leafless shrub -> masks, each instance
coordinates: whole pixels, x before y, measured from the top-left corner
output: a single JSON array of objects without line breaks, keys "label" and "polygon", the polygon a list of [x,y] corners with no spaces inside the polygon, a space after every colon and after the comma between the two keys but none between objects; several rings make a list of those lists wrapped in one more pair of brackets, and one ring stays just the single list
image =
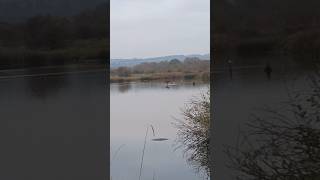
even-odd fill
[{"label": "leafless shrub", "polygon": [[228,147],[226,152],[230,159],[230,167],[238,171],[239,173],[238,179],[253,180],[312,180],[320,178],[320,88],[319,72],[310,78],[310,91],[306,92],[300,92],[290,96],[290,101],[286,102],[284,107],[280,109],[274,108],[264,108],[259,115],[253,115],[246,127],[246,133],[242,133],[241,140],[237,147]]},{"label": "leafless shrub", "polygon": [[210,174],[209,161],[209,143],[210,113],[210,91],[206,92],[208,93],[203,94],[198,98],[192,98],[189,104],[188,103],[182,111],[184,119],[176,119],[175,126],[178,130],[178,137],[177,141],[178,147],[176,148],[183,148],[188,161],[198,172],[204,172],[208,178]]}]

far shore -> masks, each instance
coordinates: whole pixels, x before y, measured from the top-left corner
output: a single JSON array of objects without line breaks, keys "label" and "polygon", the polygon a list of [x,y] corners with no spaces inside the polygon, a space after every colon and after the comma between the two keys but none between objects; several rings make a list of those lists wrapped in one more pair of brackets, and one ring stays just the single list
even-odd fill
[{"label": "far shore", "polygon": [[140,74],[131,74],[127,76],[112,76],[111,74],[110,81],[111,83],[128,82],[147,81],[158,81],[173,82],[179,80],[195,80],[199,81],[200,80],[205,81],[209,81],[209,72],[197,72],[192,73],[176,72],[169,72],[167,73],[160,73]]}]

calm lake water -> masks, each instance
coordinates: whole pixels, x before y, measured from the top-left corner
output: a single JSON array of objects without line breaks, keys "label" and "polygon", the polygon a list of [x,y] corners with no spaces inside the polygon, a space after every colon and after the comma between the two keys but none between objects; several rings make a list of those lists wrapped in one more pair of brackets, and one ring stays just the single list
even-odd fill
[{"label": "calm lake water", "polygon": [[107,104],[107,93],[106,72],[88,73],[65,74],[50,76],[42,75],[38,76],[0,79],[0,140],[1,144],[0,153],[0,179],[53,180],[69,180],[73,179],[82,180],[104,180],[108,178],[107,147],[107,121],[108,115],[106,110]]},{"label": "calm lake water", "polygon": [[203,179],[186,161],[181,149],[176,149],[175,143],[177,130],[173,125],[175,118],[181,119],[181,109],[193,96],[197,96],[208,88],[209,84],[198,84],[194,86],[190,83],[177,83],[177,86],[169,89],[165,88],[166,83],[130,83],[128,84],[111,84],[110,100],[111,107],[111,175],[113,180],[126,180],[139,179],[139,172],[146,130],[149,125],[153,126],[155,130],[155,138],[167,138],[170,140],[157,142],[151,140],[153,137],[151,129],[149,131],[145,152],[143,170],[141,179],[178,180],[176,179],[190,180]]},{"label": "calm lake water", "polygon": [[[310,67],[303,67],[304,63],[300,64],[290,59],[279,57],[262,57],[260,58],[246,59],[235,58],[235,63],[233,73],[233,77],[231,80],[228,70],[221,70],[217,69],[214,74],[214,88],[213,92],[214,122],[212,128],[213,132],[212,141],[212,160],[214,165],[212,179],[235,180],[236,172],[228,167],[230,161],[225,152],[227,146],[236,146],[239,139],[240,130],[245,131],[247,122],[252,114],[259,115],[259,109],[266,107],[278,107],[282,105],[281,103],[288,101],[289,93],[294,93],[295,91],[308,90],[308,75],[311,72]],[[264,71],[266,61],[270,63],[273,70],[270,81]]]},{"label": "calm lake water", "polygon": [[[0,79],[0,113],[1,117],[0,126],[0,179],[54,180],[58,179],[99,180],[108,178],[107,155],[107,140],[106,135],[108,114],[106,109],[107,105],[107,85],[105,81],[106,72],[96,72],[92,73],[66,74],[50,76],[42,76],[19,78],[8,78]],[[201,84],[183,83],[174,88],[166,89],[164,83],[132,83],[128,84],[110,84],[110,106],[111,170],[112,180],[119,180],[138,179],[143,146],[146,129],[150,124],[155,127],[155,138],[166,138],[170,140],[158,142],[152,141],[153,136],[150,128],[145,151],[142,179],[179,179],[190,180],[203,179],[186,161],[181,149],[175,150],[176,130],[172,124],[176,118],[182,119],[181,110],[191,97],[196,96],[208,89],[208,84]],[[214,114],[212,143],[213,149],[212,156],[214,165],[212,179],[234,180],[235,172],[227,167],[228,158],[224,152],[226,145],[235,145],[239,136],[239,129],[243,128],[251,114],[257,113],[257,109],[266,106],[276,106],[288,100],[288,92],[299,90],[305,90],[308,85],[307,76],[311,71],[293,61],[279,58],[264,58],[271,62],[273,72],[269,81],[263,71],[265,62],[248,66],[244,63],[237,64],[233,73],[233,79],[230,78],[227,70],[217,69],[214,74],[213,104]]]}]

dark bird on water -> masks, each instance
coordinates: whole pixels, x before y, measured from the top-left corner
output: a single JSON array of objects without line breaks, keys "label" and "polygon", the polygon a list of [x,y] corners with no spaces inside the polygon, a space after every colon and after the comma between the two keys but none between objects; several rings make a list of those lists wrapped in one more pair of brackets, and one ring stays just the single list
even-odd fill
[{"label": "dark bird on water", "polygon": [[152,141],[165,141],[170,139],[164,138],[154,138],[156,139],[152,139]]}]

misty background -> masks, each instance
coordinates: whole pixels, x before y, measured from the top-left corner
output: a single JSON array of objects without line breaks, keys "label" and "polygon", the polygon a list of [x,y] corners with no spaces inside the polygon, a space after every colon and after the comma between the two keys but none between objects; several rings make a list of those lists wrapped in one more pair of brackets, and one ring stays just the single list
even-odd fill
[{"label": "misty background", "polygon": [[110,0],[111,12],[111,35],[110,33],[112,47],[110,47],[112,59],[129,58],[142,58],[163,56],[172,55],[207,54],[210,49],[210,0],[165,0],[161,1],[153,0]]},{"label": "misty background", "polygon": [[109,172],[108,163],[108,116],[108,90],[106,86],[106,60],[109,56],[109,4],[107,0],[0,0],[0,112],[1,116],[0,129],[1,134],[0,165],[0,179],[50,180],[59,179],[82,179],[101,180],[108,179]]}]

